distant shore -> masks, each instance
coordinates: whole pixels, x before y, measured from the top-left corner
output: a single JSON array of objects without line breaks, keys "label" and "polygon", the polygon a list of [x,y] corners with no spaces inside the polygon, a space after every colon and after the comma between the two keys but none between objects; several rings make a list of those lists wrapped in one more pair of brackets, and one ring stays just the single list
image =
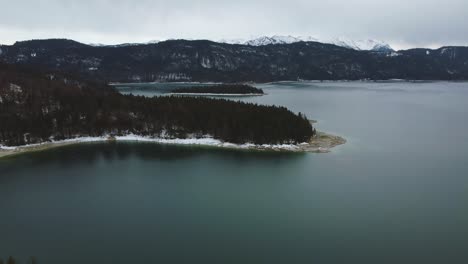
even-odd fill
[{"label": "distant shore", "polygon": [[334,147],[347,143],[345,139],[340,137],[328,134],[319,131],[310,141],[299,144],[288,144],[274,145],[266,144],[260,145],[247,143],[245,144],[236,144],[224,142],[210,137],[200,138],[176,139],[153,138],[134,135],[111,137],[107,136],[99,137],[81,137],[59,141],[46,142],[38,144],[27,145],[23,146],[11,147],[0,146],[0,158],[31,152],[41,151],[63,146],[83,143],[96,142],[110,142],[114,141],[129,142],[145,142],[163,144],[183,145],[202,146],[207,146],[223,148],[246,150],[274,151],[297,152],[329,153]]},{"label": "distant shore", "polygon": [[211,93],[167,93],[167,95],[176,96],[210,96],[217,97],[215,96],[230,97],[240,97],[259,96],[263,96],[267,94],[229,94]]},{"label": "distant shore", "polygon": [[[446,82],[453,83],[451,82],[460,83],[464,83],[468,82],[468,80],[446,80],[440,79],[430,80],[406,79],[386,79],[372,80],[368,79],[348,80],[344,79],[340,80],[314,80],[285,80],[277,81],[255,82],[245,82],[254,85],[260,85],[264,84],[266,85],[286,83],[338,83],[342,82],[347,83],[360,83],[379,83],[383,82],[398,83],[423,83],[442,82]],[[157,84],[211,84],[209,85],[224,84],[217,82],[131,82],[127,83],[123,82],[111,82],[107,85],[114,86],[135,86]]]}]

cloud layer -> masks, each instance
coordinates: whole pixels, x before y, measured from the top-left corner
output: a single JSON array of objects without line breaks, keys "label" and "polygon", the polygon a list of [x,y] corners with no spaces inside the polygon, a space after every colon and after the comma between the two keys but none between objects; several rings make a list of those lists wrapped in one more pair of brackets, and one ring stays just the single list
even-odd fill
[{"label": "cloud layer", "polygon": [[444,45],[468,45],[468,27],[466,23],[466,10],[468,10],[468,1],[464,0],[324,0],[291,0],[287,1],[273,0],[244,0],[230,1],[208,0],[191,1],[187,0],[156,1],[142,0],[137,1],[123,0],[83,0],[79,1],[63,0],[38,0],[32,1],[18,0],[14,1],[0,0],[0,6],[3,11],[0,17],[0,43],[10,44],[17,40],[37,38],[64,37],[88,43],[100,43],[113,44],[127,42],[140,42],[158,39],[178,38],[201,39],[244,38],[261,35],[290,35],[313,36],[317,38],[347,37],[353,39],[365,39],[372,38],[385,41],[398,48],[419,47],[436,47]]}]

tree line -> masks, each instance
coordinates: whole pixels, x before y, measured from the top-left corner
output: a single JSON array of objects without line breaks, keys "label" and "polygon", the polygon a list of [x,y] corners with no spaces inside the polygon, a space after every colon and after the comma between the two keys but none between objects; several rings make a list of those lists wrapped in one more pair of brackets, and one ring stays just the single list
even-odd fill
[{"label": "tree line", "polygon": [[81,136],[124,135],[130,133],[146,136],[162,137],[168,135],[175,138],[200,137],[204,135],[210,135],[219,140],[235,143],[273,144],[288,143],[298,143],[308,141],[316,132],[304,114],[295,114],[284,107],[276,106],[267,106],[221,99],[168,96],[150,98],[138,96],[120,94],[113,88],[104,84],[79,81],[63,75],[38,72],[9,65],[0,65],[0,143],[7,145],[21,145],[48,141],[52,139],[58,140]]},{"label": "tree line", "polygon": [[174,93],[202,93],[225,94],[264,94],[264,90],[249,85],[243,84],[223,84],[219,85],[205,86],[184,87],[175,89],[170,92]]}]

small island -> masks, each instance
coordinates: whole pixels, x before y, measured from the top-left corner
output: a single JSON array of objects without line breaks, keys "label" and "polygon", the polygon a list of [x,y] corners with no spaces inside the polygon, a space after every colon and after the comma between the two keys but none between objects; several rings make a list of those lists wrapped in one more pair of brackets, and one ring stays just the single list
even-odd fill
[{"label": "small island", "polygon": [[170,93],[174,95],[191,95],[204,96],[202,95],[209,96],[261,96],[265,94],[263,90],[249,85],[243,84],[219,84],[221,85],[201,86],[185,87],[174,89]]}]

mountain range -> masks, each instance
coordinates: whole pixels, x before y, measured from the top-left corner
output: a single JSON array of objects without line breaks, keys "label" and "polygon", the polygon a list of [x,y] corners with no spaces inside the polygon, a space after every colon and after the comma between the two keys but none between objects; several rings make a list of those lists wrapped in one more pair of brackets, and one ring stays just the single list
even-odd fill
[{"label": "mountain range", "polygon": [[365,51],[363,50],[374,51],[393,51],[390,45],[382,41],[370,39],[364,40],[354,40],[346,38],[340,37],[333,38],[329,39],[320,39],[308,36],[287,36],[276,35],[272,36],[264,36],[253,38],[248,40],[238,39],[224,40],[220,40],[221,43],[236,44],[255,46],[261,46],[275,44],[288,44],[300,42],[319,42],[324,43],[331,44],[351,49]]},{"label": "mountain range", "polygon": [[25,65],[38,67],[43,69],[77,74],[86,79],[107,82],[150,82],[161,81],[264,82],[294,80],[355,80],[366,79],[375,80],[398,79],[421,80],[468,80],[468,47],[444,47],[437,49],[415,49],[395,51],[383,43],[368,41],[366,47],[347,42],[338,45],[318,42],[311,39],[301,39],[290,37],[252,39],[249,43],[233,44],[201,40],[172,40],[143,44],[132,44],[108,46],[93,46],[66,39],[54,39],[23,41],[10,45],[0,45],[0,63]]},{"label": "mountain range", "polygon": [[[255,46],[260,46],[282,44],[288,44],[300,42],[318,42],[332,44],[339,46],[356,50],[388,51],[393,51],[392,47],[388,44],[382,41],[370,39],[362,40],[354,40],[347,38],[339,37],[328,39],[320,39],[308,36],[307,37],[301,36],[290,36],[275,35],[273,36],[262,36],[249,39],[222,39],[214,42],[222,43]],[[143,43],[126,43],[114,45],[109,45],[97,43],[93,43],[88,45],[99,47],[106,46],[114,47],[143,45],[150,44],[155,44],[163,41],[154,40]]]}]

